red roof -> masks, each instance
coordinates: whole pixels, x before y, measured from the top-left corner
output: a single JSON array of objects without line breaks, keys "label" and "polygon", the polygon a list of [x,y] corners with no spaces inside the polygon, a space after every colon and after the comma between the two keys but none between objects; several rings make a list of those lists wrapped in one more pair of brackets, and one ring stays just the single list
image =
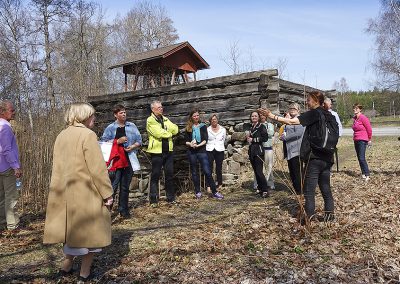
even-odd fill
[{"label": "red roof", "polygon": [[109,67],[109,69],[112,69],[129,65],[133,65],[158,59],[163,59],[185,48],[189,50],[196,60],[197,69],[200,70],[209,68],[209,65],[201,56],[190,44],[187,40],[186,42],[179,43],[159,48],[144,52],[136,54],[128,60],[115,65]]}]

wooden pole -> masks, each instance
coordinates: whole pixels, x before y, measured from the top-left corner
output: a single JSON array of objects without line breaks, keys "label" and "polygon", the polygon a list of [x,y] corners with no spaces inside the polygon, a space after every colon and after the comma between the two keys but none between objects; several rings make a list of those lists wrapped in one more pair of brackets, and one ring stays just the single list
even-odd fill
[{"label": "wooden pole", "polygon": [[124,88],[126,93],[128,91],[127,78],[127,73],[125,73],[124,84]]},{"label": "wooden pole", "polygon": [[174,68],[172,75],[171,81],[171,85],[173,85],[175,82],[175,77],[176,71]]},{"label": "wooden pole", "polygon": [[160,82],[161,86],[164,86],[165,85],[165,81],[164,77],[163,70],[160,70]]}]

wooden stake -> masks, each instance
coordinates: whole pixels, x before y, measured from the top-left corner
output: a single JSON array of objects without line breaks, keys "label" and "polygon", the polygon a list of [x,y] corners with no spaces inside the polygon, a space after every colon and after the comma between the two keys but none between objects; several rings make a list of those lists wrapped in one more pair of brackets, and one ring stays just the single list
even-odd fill
[{"label": "wooden stake", "polygon": [[176,70],[173,70],[171,81],[171,85],[173,85],[175,82],[175,78]]}]

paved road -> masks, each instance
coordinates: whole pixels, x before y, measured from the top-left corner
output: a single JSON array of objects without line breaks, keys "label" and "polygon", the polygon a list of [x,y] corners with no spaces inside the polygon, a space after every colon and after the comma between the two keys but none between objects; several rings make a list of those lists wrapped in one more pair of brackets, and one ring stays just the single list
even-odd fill
[{"label": "paved road", "polygon": [[[374,128],[373,126],[372,130],[373,132],[373,136],[400,136],[400,127],[380,127]],[[343,136],[352,136],[353,134],[353,130],[350,128],[344,128],[343,131]]]}]

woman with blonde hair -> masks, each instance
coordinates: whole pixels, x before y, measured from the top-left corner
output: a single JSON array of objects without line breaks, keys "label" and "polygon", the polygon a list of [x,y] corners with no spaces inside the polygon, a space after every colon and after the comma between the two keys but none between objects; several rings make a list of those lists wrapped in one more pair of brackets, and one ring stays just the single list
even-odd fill
[{"label": "woman with blonde hair", "polygon": [[207,126],[200,121],[200,117],[199,112],[196,108],[190,112],[185,131],[186,145],[188,148],[187,153],[190,165],[192,175],[192,179],[194,184],[195,190],[195,198],[200,199],[202,195],[200,187],[200,179],[198,171],[198,163],[199,161],[206,179],[207,185],[209,185],[212,193],[212,197],[218,199],[223,199],[223,195],[217,191],[215,182],[213,180],[209,162],[206,150],[206,145],[208,138]]},{"label": "woman with blonde hair", "polygon": [[57,137],[54,145],[52,173],[47,207],[43,242],[47,244],[64,243],[63,250],[65,258],[59,274],[65,276],[73,272],[73,261],[76,256],[82,256],[79,280],[86,283],[91,277],[90,271],[95,252],[100,252],[103,247],[110,245],[111,241],[111,219],[109,208],[113,201],[112,197],[113,193],[105,162],[97,140],[96,134],[90,129],[94,124],[95,109],[88,103],[73,103],[66,112],[65,119],[67,126]]}]

